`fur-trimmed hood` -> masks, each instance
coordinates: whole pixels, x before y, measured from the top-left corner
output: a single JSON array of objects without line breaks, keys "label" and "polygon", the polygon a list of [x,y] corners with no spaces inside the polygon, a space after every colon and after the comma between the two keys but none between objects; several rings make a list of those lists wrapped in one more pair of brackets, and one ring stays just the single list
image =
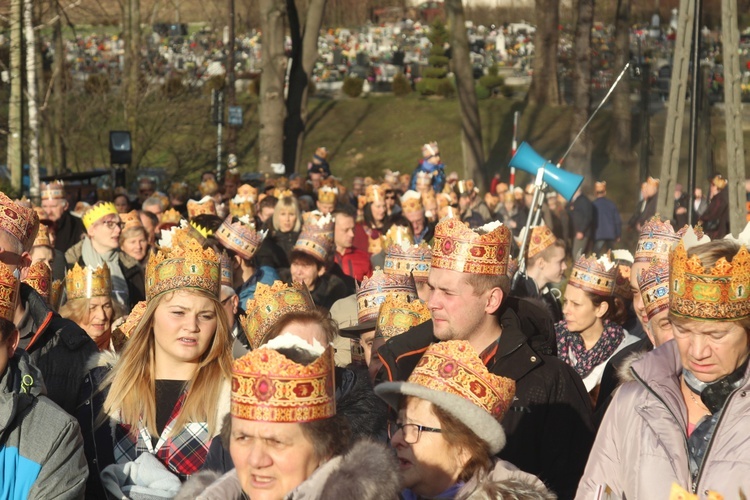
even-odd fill
[{"label": "fur-trimmed hood", "polygon": [[633,352],[626,356],[623,361],[619,366],[617,370],[617,377],[619,381],[619,385],[636,380],[631,370],[633,364],[643,358],[643,356],[650,351],[643,350]]}]

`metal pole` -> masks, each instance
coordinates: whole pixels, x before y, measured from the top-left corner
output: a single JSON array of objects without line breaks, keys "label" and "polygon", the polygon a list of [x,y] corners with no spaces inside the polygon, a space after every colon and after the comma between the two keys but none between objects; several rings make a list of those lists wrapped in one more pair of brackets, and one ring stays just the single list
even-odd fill
[{"label": "metal pole", "polygon": [[223,91],[218,91],[217,94],[218,119],[217,122],[217,164],[216,168],[217,178],[221,179],[222,163],[222,127],[224,119],[223,95]]},{"label": "metal pole", "polygon": [[[228,41],[227,48],[226,71],[227,99],[227,103],[230,107],[236,105],[235,90],[235,0],[228,0],[229,18]],[[227,132],[227,149],[228,153],[236,153],[236,129],[230,123]]]},{"label": "metal pole", "polygon": [[[702,0],[695,0],[695,14],[693,20],[693,43],[691,57],[692,66],[691,71],[692,80],[691,85],[690,119],[689,130],[689,135],[690,139],[688,157],[688,191],[689,207],[693,207],[696,178],[696,167],[698,134],[697,121],[701,87],[700,57],[701,35],[700,28],[701,22]],[[692,210],[688,210],[688,224],[693,225]]]},{"label": "metal pole", "polygon": [[[517,149],[517,129],[520,111],[514,111],[513,130],[512,147],[511,156],[514,157]],[[515,167],[511,166],[510,171],[510,177],[509,181],[510,187],[510,191],[513,191],[515,186],[515,177],[516,171]]]},{"label": "metal pole", "polygon": [[640,165],[640,174],[639,178],[640,182],[645,181],[649,174],[650,142],[650,116],[649,112],[650,100],[650,80],[651,70],[650,63],[645,63],[641,54],[641,41],[639,37],[639,60],[641,75],[641,132]]}]

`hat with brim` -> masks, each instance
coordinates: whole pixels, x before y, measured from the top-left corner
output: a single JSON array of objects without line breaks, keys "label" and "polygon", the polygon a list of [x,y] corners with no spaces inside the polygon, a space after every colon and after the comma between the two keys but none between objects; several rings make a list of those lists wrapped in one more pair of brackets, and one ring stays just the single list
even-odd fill
[{"label": "hat with brim", "polygon": [[399,409],[399,404],[402,396],[413,396],[430,402],[443,410],[461,422],[481,439],[489,445],[489,450],[493,455],[497,453],[505,446],[506,438],[504,431],[501,425],[490,413],[460,396],[453,394],[428,388],[415,383],[405,382],[384,382],[374,387],[374,392],[390,406],[395,409]]},{"label": "hat with brim", "polygon": [[353,324],[347,327],[341,328],[339,330],[339,334],[343,337],[358,340],[361,336],[363,334],[369,331],[375,331],[377,324],[377,320],[372,320],[361,323]]}]

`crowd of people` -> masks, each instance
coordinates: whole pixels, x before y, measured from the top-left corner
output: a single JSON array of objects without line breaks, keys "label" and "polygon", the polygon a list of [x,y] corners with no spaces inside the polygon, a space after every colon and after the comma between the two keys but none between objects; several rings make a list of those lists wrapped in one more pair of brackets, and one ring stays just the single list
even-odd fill
[{"label": "crowd of people", "polygon": [[[580,189],[569,201],[551,192],[544,197],[538,226],[525,227],[534,192],[493,179],[489,193],[481,197],[473,181],[446,172],[437,143],[428,143],[413,174],[385,171],[382,179],[356,177],[349,187],[332,175],[326,148],[318,148],[305,176],[272,177],[245,183],[234,169],[220,179],[206,171],[195,194],[185,182],[175,182],[162,194],[150,178],[139,181],[137,194],[120,189],[92,205],[69,199],[64,182],[42,184],[40,206],[0,194],[0,427],[3,464],[0,489],[11,498],[394,499],[495,499],[683,498],[732,498],[750,489],[742,468],[750,459],[745,417],[748,413],[750,334],[750,231],[727,236],[725,179],[714,177],[707,203],[688,206],[676,192],[674,222],[653,214],[659,181],[648,178],[639,209],[629,224],[640,234],[633,253],[621,247],[622,219],[603,182],[594,183],[593,202]],[[688,209],[701,214],[695,227],[676,224]]]}]

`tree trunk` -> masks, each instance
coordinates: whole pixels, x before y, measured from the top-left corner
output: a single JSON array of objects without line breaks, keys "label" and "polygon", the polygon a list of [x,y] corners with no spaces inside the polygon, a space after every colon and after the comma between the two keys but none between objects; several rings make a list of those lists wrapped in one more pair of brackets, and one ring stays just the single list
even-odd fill
[{"label": "tree trunk", "polygon": [[65,109],[64,89],[66,72],[65,55],[65,47],[62,34],[62,9],[58,1],[52,0],[57,17],[56,21],[53,26],[53,35],[55,51],[55,57],[53,63],[52,92],[51,100],[52,130],[55,163],[48,166],[50,173],[62,172],[67,170],[67,155],[64,131]]},{"label": "tree trunk", "polygon": [[7,163],[11,176],[11,184],[14,190],[20,192],[22,185],[23,141],[23,106],[22,69],[22,34],[23,0],[12,0],[10,18],[10,83],[11,89],[9,102]]},{"label": "tree trunk", "polygon": [[[572,90],[573,94],[573,114],[570,129],[570,140],[573,140],[589,118],[591,99],[591,30],[593,25],[594,9],[594,0],[577,0],[577,18],[573,51],[574,56],[573,65]],[[584,184],[591,184],[591,140],[588,130],[582,134],[570,153],[566,161],[567,170],[581,174],[585,177]]]},{"label": "tree trunk", "polygon": [[537,21],[537,29],[534,42],[533,76],[528,95],[529,104],[558,106],[560,103],[557,57],[559,38],[559,8],[560,0],[535,0],[535,6]]},{"label": "tree trunk", "polygon": [[37,98],[36,57],[35,36],[33,24],[33,7],[32,0],[24,0],[24,32],[26,56],[26,74],[28,103],[28,122],[30,135],[29,140],[29,152],[28,156],[30,183],[30,198],[35,203],[40,203],[39,178],[39,132]]},{"label": "tree trunk", "polygon": [[301,152],[304,141],[307,112],[307,106],[309,83],[314,65],[318,57],[317,44],[326,4],[326,0],[311,0],[307,10],[304,30],[301,29],[298,11],[293,0],[286,0],[287,6],[287,13],[292,41],[292,58],[286,106],[287,114],[284,124],[284,151],[283,156],[287,175],[300,171],[302,160]]},{"label": "tree trunk", "polygon": [[[227,106],[231,107],[236,105],[235,72],[235,0],[228,0],[228,11],[229,11],[227,55],[226,72],[227,102]],[[236,154],[236,145],[237,127],[228,123],[227,130],[227,154]]]},{"label": "tree trunk", "polygon": [[260,100],[259,111],[260,129],[258,137],[259,155],[259,171],[271,173],[271,163],[281,163],[283,159],[283,124],[285,116],[284,87],[287,62],[284,52],[284,19],[285,15],[284,0],[260,0],[261,30],[263,34],[262,53],[262,71],[260,81]]},{"label": "tree trunk", "polygon": [[465,17],[462,0],[446,0],[445,6],[449,19],[452,55],[451,61],[456,81],[457,91],[461,112],[463,153],[465,174],[466,178],[473,179],[480,190],[486,191],[486,182],[481,170],[484,163],[484,156],[481,125],[477,102],[471,61],[465,25]]},{"label": "tree trunk", "polygon": [[[631,129],[632,115],[631,110],[629,78],[626,77],[613,92],[613,103],[614,133],[610,135],[611,139],[610,146],[610,155],[616,161],[627,164],[635,161],[632,148]],[[615,21],[615,40],[614,67],[617,73],[626,65],[630,58],[630,44],[629,40],[630,28],[630,16],[631,0],[618,0]]]},{"label": "tree trunk", "polygon": [[138,109],[140,86],[140,69],[141,57],[140,0],[125,0],[127,4],[126,8],[129,15],[127,21],[127,28],[129,35],[126,41],[125,57],[126,61],[125,86],[126,84],[125,109],[126,125],[131,134],[132,147],[134,152],[133,165],[137,167],[139,160],[137,145],[138,139]]}]

